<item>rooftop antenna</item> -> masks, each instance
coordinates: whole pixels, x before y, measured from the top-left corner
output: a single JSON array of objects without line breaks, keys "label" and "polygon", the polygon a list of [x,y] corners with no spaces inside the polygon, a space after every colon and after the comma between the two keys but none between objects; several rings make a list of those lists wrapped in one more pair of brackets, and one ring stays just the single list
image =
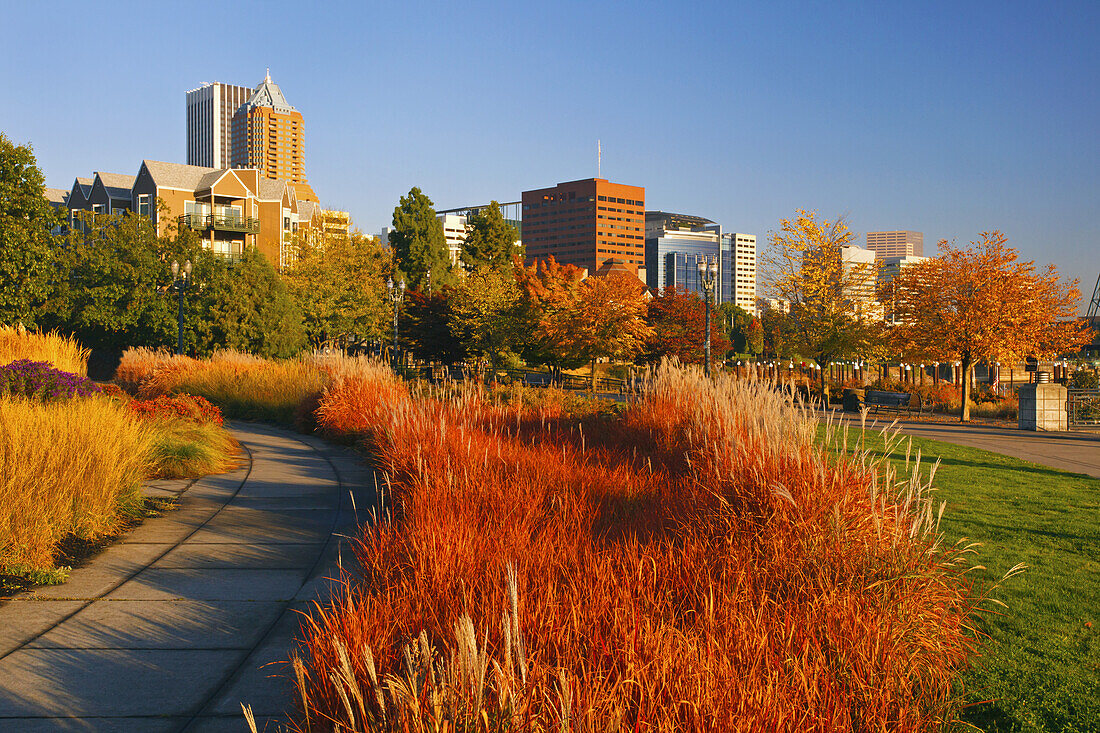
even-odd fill
[{"label": "rooftop antenna", "polygon": [[598,171],[598,178],[602,177],[602,152],[601,143],[598,138],[597,145]]}]

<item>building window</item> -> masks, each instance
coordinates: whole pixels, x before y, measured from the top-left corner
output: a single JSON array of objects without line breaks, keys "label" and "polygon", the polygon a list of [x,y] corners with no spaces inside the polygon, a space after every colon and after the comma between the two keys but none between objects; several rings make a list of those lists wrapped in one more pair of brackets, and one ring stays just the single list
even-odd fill
[{"label": "building window", "polygon": [[143,216],[150,216],[150,194],[140,194],[138,198],[138,213]]}]

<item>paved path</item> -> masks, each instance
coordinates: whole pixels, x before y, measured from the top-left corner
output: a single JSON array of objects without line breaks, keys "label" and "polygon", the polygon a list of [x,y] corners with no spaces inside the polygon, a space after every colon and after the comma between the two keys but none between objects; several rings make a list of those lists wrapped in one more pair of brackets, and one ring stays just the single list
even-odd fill
[{"label": "paved path", "polygon": [[296,610],[306,610],[311,600],[326,598],[339,554],[341,535],[355,531],[352,495],[360,513],[374,501],[371,471],[349,451],[272,427],[240,423],[232,430],[245,449],[248,459],[237,471],[192,482],[163,482],[148,489],[154,493],[180,494],[179,509],[147,521],[72,574],[68,583],[17,596],[0,606],[0,731],[247,731],[239,703],[251,704],[261,731],[291,703],[293,690],[283,675],[300,625]]},{"label": "paved path", "polygon": [[[967,446],[1022,459],[1053,468],[1100,478],[1100,434],[1081,432],[1044,432],[1020,430],[1014,427],[1003,427],[949,423],[937,423],[900,419],[896,423],[904,434]],[[857,426],[860,421],[851,415],[837,413]],[[879,426],[890,422],[879,418]]]}]

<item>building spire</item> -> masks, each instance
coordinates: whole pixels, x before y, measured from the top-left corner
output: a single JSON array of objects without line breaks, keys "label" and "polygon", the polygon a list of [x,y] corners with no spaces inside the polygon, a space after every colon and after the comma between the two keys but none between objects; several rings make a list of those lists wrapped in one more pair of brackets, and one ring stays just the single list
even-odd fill
[{"label": "building spire", "polygon": [[267,67],[265,75],[265,82],[270,84],[271,80],[270,73],[270,69],[271,68]]}]

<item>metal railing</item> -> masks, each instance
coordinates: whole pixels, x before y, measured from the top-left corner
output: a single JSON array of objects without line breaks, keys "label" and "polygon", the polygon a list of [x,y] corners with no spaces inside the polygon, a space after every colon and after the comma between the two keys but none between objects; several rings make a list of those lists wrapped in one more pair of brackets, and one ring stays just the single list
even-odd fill
[{"label": "metal railing", "polygon": [[211,229],[223,231],[231,231],[255,234],[259,232],[260,225],[258,218],[219,214],[183,214],[178,217],[178,225],[188,227],[194,230],[202,230]]},{"label": "metal railing", "polygon": [[1068,427],[1100,427],[1100,389],[1080,389],[1070,388],[1067,395],[1067,407]]}]

